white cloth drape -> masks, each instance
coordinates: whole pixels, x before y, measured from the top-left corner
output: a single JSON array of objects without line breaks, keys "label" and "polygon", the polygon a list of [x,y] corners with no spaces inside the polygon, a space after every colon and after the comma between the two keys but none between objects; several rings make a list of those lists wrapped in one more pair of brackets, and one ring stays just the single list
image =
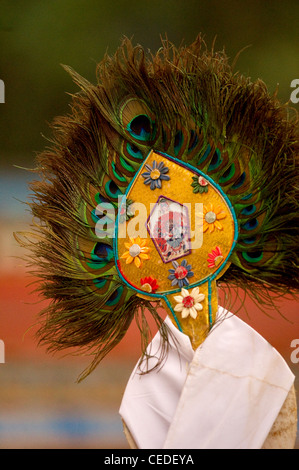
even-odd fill
[{"label": "white cloth drape", "polygon": [[[188,337],[177,329],[167,317],[165,320],[177,342],[179,354],[172,340],[167,360],[162,368],[141,376],[136,365],[126,387],[120,409],[120,414],[130,431],[138,447],[148,449],[222,449],[248,449],[261,448],[285,400],[294,380],[294,376],[280,354],[262,337],[253,329],[237,317],[219,307],[217,322],[202,345],[194,352]],[[153,356],[158,352],[160,341],[160,333],[158,332],[149,347]],[[150,369],[155,363],[157,359],[153,357],[149,362]]]}]

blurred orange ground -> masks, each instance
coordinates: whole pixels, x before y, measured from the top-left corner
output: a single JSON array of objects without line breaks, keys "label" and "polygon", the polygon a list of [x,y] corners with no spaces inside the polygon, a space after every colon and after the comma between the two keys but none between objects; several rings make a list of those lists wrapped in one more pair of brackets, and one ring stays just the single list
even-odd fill
[{"label": "blurred orange ground", "polygon": [[[23,272],[16,276],[13,272],[0,275],[0,293],[1,305],[0,328],[0,337],[5,343],[6,354],[12,358],[33,356],[45,359],[47,357],[43,348],[37,346],[34,336],[35,329],[34,325],[38,318],[38,313],[46,304],[39,299],[37,295],[31,292],[33,287],[29,285],[34,280],[27,274]],[[299,339],[299,315],[298,302],[291,300],[285,300],[281,302],[280,307],[281,316],[277,310],[263,312],[247,298],[246,303],[246,312],[243,307],[237,315],[254,328],[278,350],[288,363],[292,352],[291,343],[292,339]],[[139,332],[133,321],[130,329],[125,337],[118,346],[108,355],[112,358],[137,359],[140,353]]]},{"label": "blurred orange ground", "polygon": [[[46,306],[46,302],[42,302],[36,293],[32,293],[33,286],[28,285],[32,280],[24,273],[18,276],[12,275],[0,276],[0,293],[1,305],[0,328],[0,338],[4,340],[5,346],[6,356],[15,359],[19,357],[25,358],[29,358],[33,356],[45,360],[49,360],[44,347],[38,347],[34,335],[37,328],[34,326],[38,320],[38,313]],[[128,338],[123,341],[119,349],[112,351],[110,356],[116,358],[120,357],[125,358],[138,357],[139,351],[134,328],[131,328],[128,334]]]},{"label": "blurred orange ground", "polygon": [[[0,448],[101,448],[106,449],[127,448],[118,411],[124,389],[131,372],[140,355],[140,335],[137,327],[133,321],[123,340],[103,361],[96,370],[81,383],[76,383],[76,379],[90,362],[90,358],[46,354],[44,347],[37,347],[34,335],[38,313],[45,304],[39,302],[35,294],[31,294],[32,287],[27,285],[33,280],[21,269],[10,270],[5,274],[0,271],[0,337],[5,343],[5,363],[0,365]],[[296,376],[296,386],[298,391],[299,364],[290,363],[292,339],[299,338],[299,325],[298,304],[293,301],[285,301],[281,303],[281,311],[286,318],[282,318],[277,311],[271,312],[271,319],[250,302],[246,301],[248,316],[243,309],[239,315],[265,337],[282,355],[289,364]]]}]

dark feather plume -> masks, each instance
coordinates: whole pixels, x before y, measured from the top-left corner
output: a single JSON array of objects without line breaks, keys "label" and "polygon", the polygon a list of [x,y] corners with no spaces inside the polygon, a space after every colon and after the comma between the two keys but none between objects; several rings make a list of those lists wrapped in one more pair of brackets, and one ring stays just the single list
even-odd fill
[{"label": "dark feather plume", "polygon": [[[37,223],[32,234],[19,241],[30,250],[30,258],[41,280],[39,291],[51,304],[41,315],[40,341],[49,345],[52,350],[75,347],[92,349],[94,357],[90,370],[120,341],[134,317],[147,307],[160,327],[162,323],[156,308],[147,301],[138,298],[118,277],[112,253],[112,237],[99,240],[95,233],[95,226],[99,219],[96,212],[97,203],[109,200],[117,211],[118,195],[123,194],[150,149],[166,152],[198,168],[213,178],[225,191],[237,214],[240,231],[239,239],[231,258],[232,263],[221,280],[223,285],[244,290],[259,302],[269,302],[268,292],[273,292],[279,296],[298,292],[299,283],[298,268],[298,165],[299,147],[298,116],[278,101],[277,96],[270,96],[262,80],[254,82],[233,70],[224,52],[209,52],[200,36],[192,45],[177,49],[166,40],[155,55],[146,54],[141,46],[134,47],[126,38],[113,57],[106,55],[97,68],[97,82],[94,86],[69,67],[65,67],[81,90],[72,97],[70,114],[55,119],[52,125],[53,136],[50,147],[37,157],[36,171],[42,180],[31,183],[33,196],[30,206]],[[143,351],[149,338],[143,318],[139,325],[146,334]],[[145,133],[142,139],[137,136],[141,128]]]}]

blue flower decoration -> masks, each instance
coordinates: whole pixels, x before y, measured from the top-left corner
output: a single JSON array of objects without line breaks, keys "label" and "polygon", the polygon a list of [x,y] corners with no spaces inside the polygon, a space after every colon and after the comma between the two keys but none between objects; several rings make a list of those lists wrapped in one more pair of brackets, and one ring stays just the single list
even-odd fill
[{"label": "blue flower decoration", "polygon": [[187,278],[194,276],[194,274],[191,270],[192,266],[187,264],[187,260],[182,260],[181,265],[176,261],[172,261],[172,266],[173,264],[174,269],[169,269],[170,275],[167,277],[172,281],[170,285],[175,286],[177,285],[181,288],[189,285],[189,279]]},{"label": "blue flower decoration", "polygon": [[142,173],[142,175],[145,179],[144,184],[149,185],[150,183],[150,189],[153,190],[157,188],[161,188],[162,184],[162,180],[166,180],[164,181],[170,180],[170,177],[165,174],[169,172],[169,168],[165,166],[163,162],[158,163],[158,165],[156,161],[153,161],[153,165],[152,168],[149,164],[145,164],[145,168],[149,171]]}]

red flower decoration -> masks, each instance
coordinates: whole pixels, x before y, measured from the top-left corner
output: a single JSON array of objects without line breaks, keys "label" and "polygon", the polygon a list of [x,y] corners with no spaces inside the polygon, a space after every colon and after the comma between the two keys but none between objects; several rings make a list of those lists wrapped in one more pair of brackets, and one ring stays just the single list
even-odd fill
[{"label": "red flower decoration", "polygon": [[144,291],[151,293],[155,293],[156,291],[159,287],[157,283],[157,280],[151,277],[146,277],[142,279],[141,278],[140,282]]},{"label": "red flower decoration", "polygon": [[224,258],[222,254],[221,250],[219,246],[215,246],[217,247],[210,253],[209,253],[207,261],[208,263],[208,267],[210,268],[214,268],[219,266],[223,260]]}]

